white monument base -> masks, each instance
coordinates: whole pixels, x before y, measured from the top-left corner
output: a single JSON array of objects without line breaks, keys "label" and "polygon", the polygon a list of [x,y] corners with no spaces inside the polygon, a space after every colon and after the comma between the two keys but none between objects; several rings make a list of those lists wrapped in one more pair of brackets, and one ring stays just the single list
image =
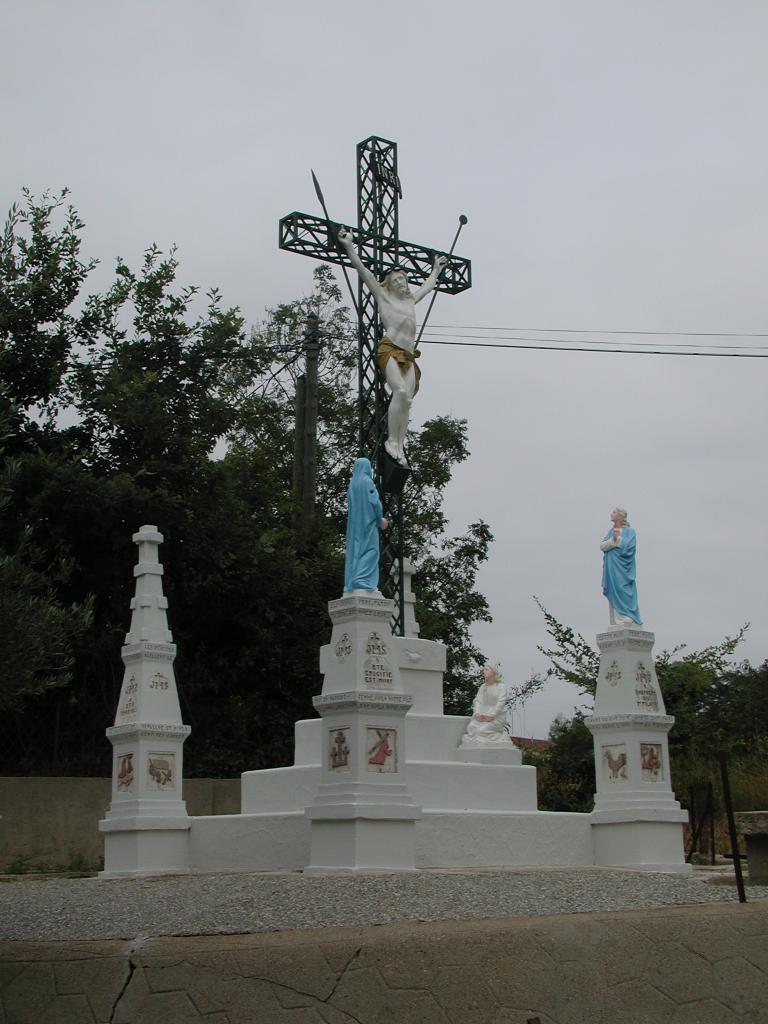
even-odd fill
[{"label": "white monument base", "polygon": [[414,820],[404,820],[400,810],[396,819],[361,817],[362,809],[358,809],[357,816],[348,820],[335,818],[324,820],[314,817],[312,821],[310,856],[309,864],[303,869],[307,873],[395,871],[415,871],[414,834]]},{"label": "white monument base", "polygon": [[[386,822],[394,844],[389,849],[374,817],[363,812],[364,796],[359,790],[354,811],[344,821],[342,789],[325,789],[328,718],[299,721],[295,728],[295,765],[242,774],[242,815],[194,818],[190,834],[190,868],[191,872],[269,870],[370,871],[453,868],[604,865],[651,871],[678,872],[689,870],[682,851],[682,822],[686,819],[668,784],[668,762],[641,756],[641,742],[653,753],[666,753],[666,734],[671,723],[642,673],[640,699],[651,705],[657,700],[655,715],[638,714],[634,692],[631,715],[624,706],[612,706],[601,722],[594,718],[599,777],[596,810],[591,814],[538,812],[535,768],[521,764],[521,753],[511,744],[463,744],[468,718],[442,715],[442,679],[446,650],[440,645],[410,636],[390,638],[392,658],[397,657],[403,686],[414,702],[404,721],[407,756],[406,777],[413,808],[421,808],[420,817],[404,821],[405,805],[400,801],[397,821]],[[316,811],[334,802],[336,821],[327,823]],[[634,650],[626,650],[625,673],[638,671]],[[330,647],[321,652],[321,666],[326,672]],[[628,773],[636,769],[637,783],[631,782]]]},{"label": "white monument base", "polygon": [[[191,872],[304,871],[315,872],[411,871],[415,869],[603,865],[650,871],[685,872],[681,827],[686,818],[671,790],[666,736],[674,720],[666,716],[651,656],[654,635],[638,629],[616,629],[597,637],[602,654],[594,715],[587,723],[594,734],[597,775],[596,805],[593,814],[538,812],[535,773],[512,743],[463,742],[468,718],[442,715],[442,694],[446,652],[443,645],[419,639],[407,576],[405,618],[410,634],[401,638],[389,635],[387,603],[380,595],[352,594],[332,603],[333,641],[321,650],[323,693],[315,702],[321,718],[296,723],[294,766],[242,774],[242,814],[188,818],[181,796],[182,746],[189,729],[181,723],[171,665],[175,651],[166,630],[156,559],[142,558],[136,576],[150,581],[135,599],[137,623],[124,648],[127,669],[116,725],[108,732],[115,749],[112,805],[100,827],[105,834],[105,877]],[[158,535],[148,526],[137,537],[143,544],[156,543]]]},{"label": "white monument base", "polygon": [[188,873],[190,866],[189,840],[192,818],[166,818],[154,817],[149,820],[139,818],[100,822],[100,830],[105,833],[105,869],[98,874],[100,878],[129,877],[147,875]]},{"label": "white monument base", "polygon": [[162,586],[163,568],[157,555],[162,536],[153,525],[145,525],[132,538],[139,548],[139,561],[135,568],[135,595],[131,602],[131,627],[121,652],[125,670],[115,721],[105,732],[113,748],[112,794],[110,806],[98,827],[104,834],[104,869],[99,876],[106,878],[148,874],[187,872],[189,868],[189,832],[191,825],[182,796],[183,746],[191,728],[182,722],[173,666],[176,650],[167,621],[167,603]]},{"label": "white monument base", "polygon": [[484,744],[461,742],[457,754],[458,759],[466,763],[481,764],[512,765],[522,765],[522,753],[511,741],[503,742]]},{"label": "white monument base", "polygon": [[[412,695],[413,706],[406,716],[407,782],[413,808],[421,808],[420,817],[402,821],[407,807],[400,803],[397,822],[387,822],[399,848],[387,840],[386,859],[381,855],[385,844],[375,819],[365,817],[363,793],[358,791],[354,830],[340,817],[344,802],[322,783],[327,718],[301,721],[295,726],[295,765],[242,774],[242,815],[193,818],[190,836],[190,870],[197,871],[297,870],[348,871],[545,865],[550,866],[593,864],[592,825],[589,814],[537,812],[536,770],[521,763],[521,752],[511,743],[460,746],[469,718],[442,715],[442,675],[445,664],[444,646],[412,637],[391,637],[392,651],[398,657],[403,684]],[[334,800],[336,819],[327,829],[317,810]],[[320,663],[325,666],[329,648],[324,647]],[[402,852],[412,843],[413,853],[407,857]]]},{"label": "white monument base", "polygon": [[682,823],[687,819],[687,812],[670,812],[669,818],[665,821],[663,814],[655,820],[649,816],[621,818],[617,811],[615,820],[593,821],[595,863],[637,870],[654,871],[669,873],[687,873],[693,870],[691,864],[686,864],[683,843]]},{"label": "white monument base", "polygon": [[[295,765],[242,774],[242,815],[193,818],[190,836],[190,869],[197,872],[262,870],[373,871],[442,868],[593,864],[590,815],[537,812],[536,769],[521,764],[521,752],[511,743],[461,744],[469,718],[442,715],[442,695],[446,653],[444,646],[412,636],[387,636],[388,658],[398,667],[402,687],[412,705],[399,729],[406,762],[403,776],[411,802],[402,799],[398,774],[374,775],[377,801],[370,801],[371,775],[344,778],[345,763],[362,749],[347,712],[362,713],[367,728],[369,711],[386,716],[384,693],[349,694],[351,674],[333,700],[322,698],[316,703],[324,718],[301,721],[295,725]],[[321,668],[327,681],[337,659],[335,648],[351,662],[355,638],[349,629],[321,652]],[[328,745],[344,729],[344,744]],[[386,820],[386,801],[394,803],[394,813]],[[379,716],[378,727],[396,728]]]},{"label": "white monument base", "polygon": [[[422,810],[421,818],[413,823],[414,864],[417,869],[548,866],[552,867],[590,865],[594,864],[592,828],[589,814],[545,812],[507,812]],[[248,814],[191,818],[189,869],[193,873],[304,870],[313,862],[310,850],[310,823],[303,812],[280,814]],[[390,856],[385,864],[371,858],[366,867],[358,849],[357,867],[326,866],[318,869],[325,872],[411,870],[410,862],[393,866]]]},{"label": "white monument base", "polygon": [[672,793],[667,738],[675,718],[666,714],[652,656],[654,633],[634,627],[617,627],[598,635],[597,643],[601,653],[594,714],[585,721],[594,738],[596,774],[595,808],[591,816],[594,834],[594,859],[596,864],[647,870],[683,873],[693,870],[685,861],[683,845],[683,825],[689,818]]},{"label": "white monument base", "polygon": [[[437,810],[464,814],[471,810],[498,813],[537,811],[536,768],[518,763],[483,763],[480,758],[484,752],[476,748],[460,752],[458,742],[468,721],[465,717],[414,714],[411,710],[405,718],[405,734],[408,752],[408,783],[413,802],[424,810]],[[244,814],[300,813],[313,801],[320,785],[320,759],[323,725],[320,719],[299,721],[296,725],[296,763],[290,767],[247,772],[241,776],[241,806]],[[504,756],[520,757],[520,752],[513,749]],[[477,751],[477,759],[471,762],[464,758]]]},{"label": "white monument base", "polygon": [[[310,855],[307,871],[415,870],[414,823],[422,813],[410,793],[405,715],[414,702],[403,688],[396,639],[389,630],[394,603],[378,594],[352,592],[328,604],[333,625],[331,643],[322,650],[321,665],[324,677],[322,694],[312,700],[322,719],[315,724],[314,781],[304,787],[315,789],[304,810],[310,823]],[[279,810],[292,809],[283,803]]]}]

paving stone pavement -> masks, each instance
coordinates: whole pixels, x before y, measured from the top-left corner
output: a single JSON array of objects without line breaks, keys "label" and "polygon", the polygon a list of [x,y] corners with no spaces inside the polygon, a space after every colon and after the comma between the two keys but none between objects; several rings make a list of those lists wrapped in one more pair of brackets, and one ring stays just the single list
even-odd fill
[{"label": "paving stone pavement", "polygon": [[[590,872],[481,872],[476,875],[497,884],[503,875],[534,882],[550,908],[545,914],[512,913],[502,918],[498,902],[494,916],[459,920],[402,920],[381,925],[314,928],[296,926],[250,933],[114,938],[0,942],[0,1024],[257,1024],[525,1024],[537,1017],[541,1024],[766,1024],[768,1020],[768,899],[755,899],[742,906],[731,898],[694,904],[627,908],[592,912],[555,912],[552,889],[563,904],[566,889],[578,880],[600,882],[616,897],[615,875],[623,876],[633,899],[652,876],[594,870]],[[367,890],[363,877],[313,878],[326,886],[326,898],[333,899],[336,878]],[[82,903],[83,893],[115,892],[114,883],[89,882],[73,890]],[[235,889],[249,880],[257,893],[260,876],[226,876]],[[389,879],[408,887],[406,876],[364,876],[381,884]],[[444,902],[450,902],[452,873],[442,873]],[[3,889],[18,894],[33,886],[27,881]],[[293,888],[301,899],[320,891],[299,886]],[[181,879],[155,880],[155,893]],[[470,873],[457,873],[465,893]],[[283,885],[302,880],[302,876],[282,876]],[[708,892],[722,888],[696,883]],[[55,904],[49,924],[56,929]],[[7,926],[1,908],[0,930]]]}]

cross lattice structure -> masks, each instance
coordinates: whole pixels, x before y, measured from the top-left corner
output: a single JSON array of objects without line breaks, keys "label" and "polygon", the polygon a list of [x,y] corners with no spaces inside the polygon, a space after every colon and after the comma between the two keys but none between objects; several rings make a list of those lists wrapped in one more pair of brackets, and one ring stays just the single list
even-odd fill
[{"label": "cross lattice structure", "polygon": [[[436,291],[454,295],[471,287],[471,264],[469,260],[403,240],[399,236],[399,202],[402,192],[398,170],[397,143],[373,135],[357,145],[357,228],[304,213],[294,212],[282,218],[279,225],[279,248],[345,267],[352,267],[348,256],[338,244],[338,232],[343,227],[353,232],[361,260],[378,279],[397,267],[405,272],[410,282],[419,285],[430,275],[436,255],[445,255],[449,260],[436,285]],[[375,299],[367,287],[358,278],[358,451],[370,458],[389,527],[381,537],[380,588],[385,595],[395,599],[393,631],[402,635],[404,630],[403,570],[404,542],[403,490],[411,470],[393,460],[385,451],[389,398],[377,360],[377,347],[383,332]]]}]

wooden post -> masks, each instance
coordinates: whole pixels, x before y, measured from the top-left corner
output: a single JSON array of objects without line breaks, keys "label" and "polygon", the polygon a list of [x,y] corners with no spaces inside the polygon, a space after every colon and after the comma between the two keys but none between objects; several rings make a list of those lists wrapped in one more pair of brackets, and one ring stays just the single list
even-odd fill
[{"label": "wooden post", "polygon": [[732,850],[738,896],[741,903],[746,903],[746,898],[743,877],[741,867],[741,862],[730,791],[727,767],[727,759],[725,753],[720,752],[719,758],[724,800]]},{"label": "wooden post", "polygon": [[716,861],[715,838],[715,816],[714,793],[713,785],[710,779],[708,783],[708,802],[710,810],[710,817],[709,821],[710,827],[710,863],[714,866]]}]

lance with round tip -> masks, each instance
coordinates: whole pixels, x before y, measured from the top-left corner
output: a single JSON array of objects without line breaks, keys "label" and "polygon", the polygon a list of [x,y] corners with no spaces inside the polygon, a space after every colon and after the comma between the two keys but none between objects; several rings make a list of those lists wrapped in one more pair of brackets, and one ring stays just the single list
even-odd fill
[{"label": "lance with round tip", "polygon": [[[313,170],[311,168],[311,174],[314,186],[317,196],[329,225],[329,233],[330,231],[332,222],[329,216],[322,191],[318,180]],[[342,262],[341,266],[350,294],[354,307],[359,319],[360,313],[348,273],[346,268]]]},{"label": "lance with round tip", "polygon": [[[422,335],[437,296],[436,288],[433,292],[430,303],[425,316],[422,322],[416,342],[417,347]],[[467,215],[461,214],[459,217],[459,224],[450,249],[448,254],[449,258],[453,253],[460,234],[463,227],[468,221]]]}]

